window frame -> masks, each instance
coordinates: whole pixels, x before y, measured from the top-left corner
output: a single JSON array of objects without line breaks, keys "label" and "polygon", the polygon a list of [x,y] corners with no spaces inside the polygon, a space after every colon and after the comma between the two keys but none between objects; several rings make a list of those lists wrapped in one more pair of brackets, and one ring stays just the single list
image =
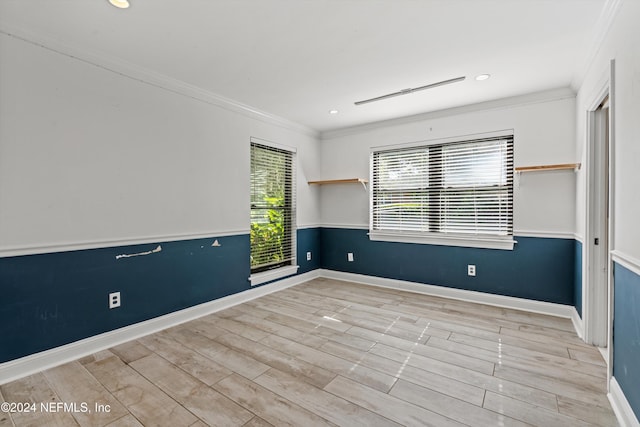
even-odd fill
[{"label": "window frame", "polygon": [[[493,138],[512,138],[512,155],[515,150],[515,140],[513,128],[500,131],[440,139],[414,142],[406,144],[391,145],[371,147],[369,163],[370,167],[369,180],[371,184],[369,194],[369,238],[373,241],[395,242],[478,248],[512,250],[516,242],[513,235],[514,209],[515,202],[514,191],[515,172],[511,169],[512,176],[510,197],[511,203],[511,229],[508,235],[447,232],[396,230],[374,230],[374,188],[375,184],[374,169],[374,155],[381,152],[417,148],[428,148],[437,145],[443,145],[457,143],[466,143]],[[442,203],[437,208],[441,209]]]},{"label": "window frame", "polygon": [[[249,279],[252,287],[261,284],[296,274],[299,268],[297,264],[297,254],[296,243],[297,227],[296,214],[297,208],[296,204],[297,192],[296,188],[297,172],[296,174],[297,165],[296,158],[297,152],[296,148],[253,137],[250,140],[249,168],[251,172],[252,152],[252,147],[256,145],[280,151],[284,151],[290,154],[291,167],[290,182],[285,184],[290,194],[290,220],[289,229],[284,232],[289,235],[291,256],[287,265],[281,265],[257,271],[250,267],[251,272]],[[250,226],[252,225],[251,210],[252,212],[251,199],[251,173],[250,171],[249,182],[249,220]],[[250,256],[253,252],[250,240]]]}]

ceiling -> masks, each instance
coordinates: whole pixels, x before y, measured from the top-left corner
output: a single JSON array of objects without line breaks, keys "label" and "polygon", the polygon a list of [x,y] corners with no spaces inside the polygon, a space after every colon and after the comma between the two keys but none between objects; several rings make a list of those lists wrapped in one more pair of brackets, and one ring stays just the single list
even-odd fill
[{"label": "ceiling", "polygon": [[[322,132],[384,120],[556,88],[576,86],[589,60],[607,0],[163,0],[130,0],[131,8],[124,10],[116,9],[105,0],[0,0],[0,28],[18,28],[31,34],[174,79]],[[355,107],[353,102],[465,75],[465,81]],[[473,78],[482,72],[492,75],[487,81],[477,81]],[[328,114],[334,108],[339,114]]]}]

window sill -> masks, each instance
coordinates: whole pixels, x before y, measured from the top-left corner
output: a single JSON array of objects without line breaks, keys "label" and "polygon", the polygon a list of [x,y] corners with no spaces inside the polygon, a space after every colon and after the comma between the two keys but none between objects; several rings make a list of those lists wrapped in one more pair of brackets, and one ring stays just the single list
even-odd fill
[{"label": "window sill", "polygon": [[517,243],[512,236],[504,237],[481,237],[473,235],[450,236],[421,233],[397,232],[392,232],[370,231],[369,236],[370,240],[375,241],[395,242],[406,243],[425,244],[464,247],[493,249],[512,250],[515,243]]},{"label": "window sill", "polygon": [[295,265],[296,266],[288,266],[253,274],[249,278],[252,287],[261,284],[288,276],[290,276],[297,273],[299,266]]}]

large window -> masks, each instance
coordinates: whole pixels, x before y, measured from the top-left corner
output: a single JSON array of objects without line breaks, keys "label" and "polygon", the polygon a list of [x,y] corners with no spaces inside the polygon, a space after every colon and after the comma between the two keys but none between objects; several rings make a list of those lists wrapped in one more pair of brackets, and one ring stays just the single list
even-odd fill
[{"label": "large window", "polygon": [[[295,224],[294,153],[288,150],[265,145],[251,141],[251,190],[250,194],[251,218],[250,240],[251,246],[251,262],[252,284],[256,284],[255,273],[269,272],[295,264]],[[266,274],[267,279],[256,281],[260,283],[269,280],[276,276]]]},{"label": "large window", "polygon": [[403,241],[486,247],[513,248],[513,135],[508,135],[453,142],[381,150],[372,152],[372,178],[370,235],[373,240]]}]

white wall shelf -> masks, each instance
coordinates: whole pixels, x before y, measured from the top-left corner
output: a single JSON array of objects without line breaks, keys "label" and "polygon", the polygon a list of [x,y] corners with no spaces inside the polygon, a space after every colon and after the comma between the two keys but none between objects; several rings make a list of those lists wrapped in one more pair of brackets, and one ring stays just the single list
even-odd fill
[{"label": "white wall shelf", "polygon": [[309,185],[318,185],[337,184],[341,184],[358,183],[362,184],[366,191],[368,181],[367,179],[359,178],[349,178],[347,179],[322,180],[307,181]]},{"label": "white wall shelf", "polygon": [[569,163],[565,164],[542,165],[536,166],[528,166],[514,167],[515,171],[519,173],[524,172],[549,171],[547,170],[567,170],[571,169],[575,171],[579,170],[581,167],[581,163]]}]

